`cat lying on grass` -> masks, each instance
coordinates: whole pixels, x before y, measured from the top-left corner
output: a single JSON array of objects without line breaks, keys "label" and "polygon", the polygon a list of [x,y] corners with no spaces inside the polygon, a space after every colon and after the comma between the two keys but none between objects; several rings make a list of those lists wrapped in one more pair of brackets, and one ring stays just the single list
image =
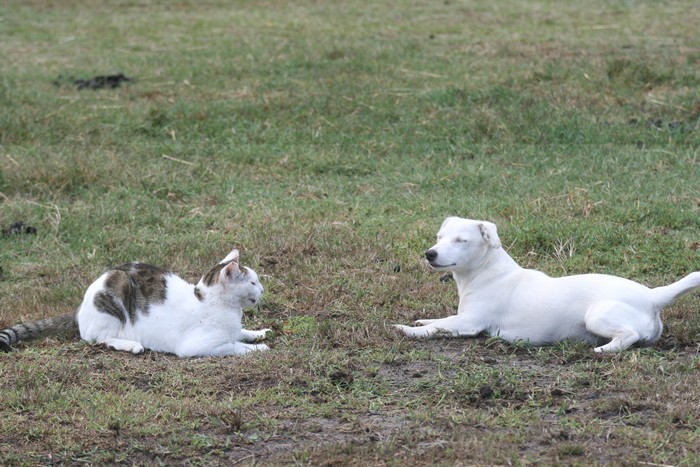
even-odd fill
[{"label": "cat lying on grass", "polygon": [[257,350],[269,350],[267,345],[250,343],[264,338],[269,329],[254,331],[242,329],[243,308],[255,305],[261,297],[263,290],[256,273],[250,268],[238,266],[239,252],[234,250],[203,276],[197,285],[192,285],[171,272],[144,263],[128,263],[108,270],[88,287],[81,305],[76,311],[57,317],[17,325],[0,331],[0,350],[9,351],[15,342],[78,327],[82,340],[106,344],[109,348],[139,354],[145,349],[176,354],[180,357],[191,357],[237,355]]}]

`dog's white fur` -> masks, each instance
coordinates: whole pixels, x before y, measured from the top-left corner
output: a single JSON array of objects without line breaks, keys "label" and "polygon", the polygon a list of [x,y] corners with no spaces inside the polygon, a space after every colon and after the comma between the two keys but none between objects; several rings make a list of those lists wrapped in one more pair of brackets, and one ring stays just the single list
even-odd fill
[{"label": "dog's white fur", "polygon": [[598,274],[589,274],[552,278],[541,272],[520,267],[501,246],[496,226],[491,222],[449,217],[444,222],[437,235],[437,243],[425,253],[432,269],[452,272],[458,288],[459,306],[457,314],[446,318],[416,320],[417,327],[394,325],[398,329],[410,337],[455,336],[475,336],[483,333],[500,337],[510,342],[522,340],[535,345],[545,345],[568,339],[587,342],[601,346],[594,348],[596,352],[620,351],[636,343],[645,344],[652,343],[660,337],[663,327],[660,317],[661,309],[682,295],[700,286],[700,272],[695,272],[671,285],[650,289],[640,284],[620,277]]}]

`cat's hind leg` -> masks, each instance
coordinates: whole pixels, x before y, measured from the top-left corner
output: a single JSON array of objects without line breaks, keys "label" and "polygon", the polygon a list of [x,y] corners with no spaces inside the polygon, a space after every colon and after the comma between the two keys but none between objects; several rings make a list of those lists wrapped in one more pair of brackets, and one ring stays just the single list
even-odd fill
[{"label": "cat's hind leg", "polygon": [[86,300],[87,304],[83,304],[77,314],[77,319],[81,338],[89,342],[106,344],[110,349],[129,352],[133,354],[138,354],[143,353],[144,347],[137,341],[117,338],[124,328],[124,324],[114,315],[97,310],[92,303]]},{"label": "cat's hind leg", "polygon": [[144,352],[144,347],[138,342],[124,339],[114,338],[108,338],[104,342],[110,349],[129,352],[133,354],[140,354]]},{"label": "cat's hind leg", "polygon": [[244,342],[255,342],[266,338],[266,334],[272,330],[270,329],[255,330],[251,330],[241,329],[241,340]]}]

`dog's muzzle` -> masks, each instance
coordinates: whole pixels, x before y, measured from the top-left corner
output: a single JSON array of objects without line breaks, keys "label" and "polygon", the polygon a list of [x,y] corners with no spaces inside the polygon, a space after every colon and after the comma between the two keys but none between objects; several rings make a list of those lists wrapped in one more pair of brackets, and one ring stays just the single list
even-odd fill
[{"label": "dog's muzzle", "polygon": [[456,265],[456,263],[446,264],[438,264],[438,253],[435,249],[430,249],[425,252],[425,256],[428,262],[431,267],[437,269],[441,269],[451,267]]}]

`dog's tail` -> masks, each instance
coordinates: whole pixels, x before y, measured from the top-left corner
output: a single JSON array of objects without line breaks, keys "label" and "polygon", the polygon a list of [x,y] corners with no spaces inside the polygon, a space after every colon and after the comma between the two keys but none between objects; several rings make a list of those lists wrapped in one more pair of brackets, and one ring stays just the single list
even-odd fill
[{"label": "dog's tail", "polygon": [[13,344],[21,340],[33,339],[44,335],[57,333],[77,329],[76,310],[59,316],[22,324],[18,324],[9,328],[0,330],[0,351],[9,352]]},{"label": "dog's tail", "polygon": [[679,297],[699,287],[700,287],[700,271],[689,274],[689,275],[684,278],[672,284],[652,289],[653,297],[654,301],[659,307],[663,307],[669,305]]}]

